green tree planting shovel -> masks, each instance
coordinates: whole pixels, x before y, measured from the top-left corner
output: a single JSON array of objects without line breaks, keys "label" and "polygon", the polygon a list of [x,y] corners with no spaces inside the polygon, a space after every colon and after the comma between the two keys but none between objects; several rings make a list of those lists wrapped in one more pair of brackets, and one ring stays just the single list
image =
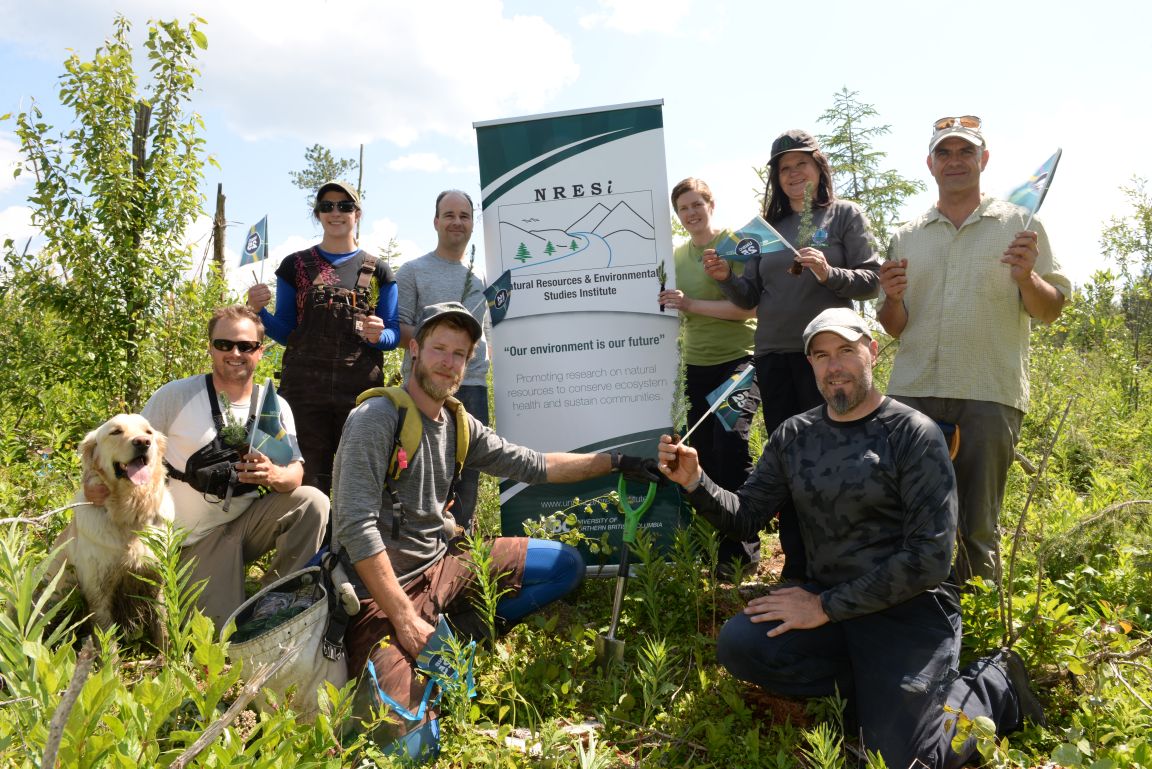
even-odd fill
[{"label": "green tree planting shovel", "polygon": [[607,635],[599,634],[595,643],[597,663],[606,670],[615,662],[622,662],[626,643],[616,638],[616,632],[621,612],[624,593],[629,574],[630,546],[635,540],[639,522],[644,513],[649,509],[655,498],[657,487],[656,482],[650,482],[646,497],[640,506],[634,509],[630,506],[627,495],[627,481],[621,474],[618,481],[618,505],[625,518],[621,549],[621,555],[618,569],[609,630]]}]

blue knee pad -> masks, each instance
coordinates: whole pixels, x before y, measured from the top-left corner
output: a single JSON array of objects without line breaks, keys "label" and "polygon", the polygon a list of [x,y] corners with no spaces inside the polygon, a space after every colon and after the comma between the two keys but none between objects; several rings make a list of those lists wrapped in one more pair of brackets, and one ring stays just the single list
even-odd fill
[{"label": "blue knee pad", "polygon": [[530,539],[527,548],[522,586],[517,596],[500,599],[496,610],[499,617],[510,622],[516,622],[531,613],[575,590],[581,583],[584,577],[585,569],[583,558],[576,548],[562,543],[548,540]]}]

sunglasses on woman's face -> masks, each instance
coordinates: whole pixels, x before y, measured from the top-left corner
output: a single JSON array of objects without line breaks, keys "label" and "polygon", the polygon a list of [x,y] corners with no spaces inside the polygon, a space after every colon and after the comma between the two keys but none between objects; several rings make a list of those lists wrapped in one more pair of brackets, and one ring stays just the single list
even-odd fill
[{"label": "sunglasses on woman's face", "polygon": [[258,350],[262,347],[262,343],[253,341],[244,341],[225,339],[213,339],[212,344],[213,348],[222,352],[231,352],[234,348],[239,350],[243,354],[250,354]]},{"label": "sunglasses on woman's face", "polygon": [[343,200],[338,202],[330,201],[320,201],[317,205],[317,211],[320,213],[330,213],[335,209],[342,213],[353,213],[356,209],[356,203],[351,200]]}]

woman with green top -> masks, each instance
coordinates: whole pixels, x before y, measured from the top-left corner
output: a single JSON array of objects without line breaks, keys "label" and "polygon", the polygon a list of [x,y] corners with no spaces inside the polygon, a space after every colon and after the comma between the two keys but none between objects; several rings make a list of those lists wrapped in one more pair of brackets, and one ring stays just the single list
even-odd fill
[{"label": "woman with green top", "polygon": [[[685,388],[689,403],[688,424],[693,426],[709,408],[707,395],[728,381],[738,370],[750,365],[755,331],[754,310],[739,308],[726,299],[716,282],[705,273],[702,264],[703,253],[731,234],[730,230],[715,228],[712,222],[714,202],[711,190],[704,181],[690,177],[677,183],[671,193],[672,206],[691,239],[674,250],[674,259],[677,289],[662,291],[658,297],[661,304],[682,314],[684,327]],[[734,429],[729,432],[713,414],[691,435],[690,442],[699,454],[701,464],[708,476],[725,489],[735,492],[745,481],[753,466],[748,443],[751,421],[760,405],[758,392],[754,384],[741,402],[740,417]],[[736,540],[721,540],[720,563],[727,566],[735,558],[744,564],[757,559],[759,542],[743,543]],[[743,265],[733,264],[732,269],[738,273]]]}]

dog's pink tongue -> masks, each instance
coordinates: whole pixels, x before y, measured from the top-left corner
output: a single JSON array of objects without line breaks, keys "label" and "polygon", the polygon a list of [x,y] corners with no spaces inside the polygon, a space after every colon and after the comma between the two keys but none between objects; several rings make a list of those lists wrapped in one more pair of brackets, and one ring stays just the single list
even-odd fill
[{"label": "dog's pink tongue", "polygon": [[151,473],[151,469],[148,464],[145,457],[139,457],[124,466],[125,473],[130,481],[137,486],[146,484],[150,481]]}]

